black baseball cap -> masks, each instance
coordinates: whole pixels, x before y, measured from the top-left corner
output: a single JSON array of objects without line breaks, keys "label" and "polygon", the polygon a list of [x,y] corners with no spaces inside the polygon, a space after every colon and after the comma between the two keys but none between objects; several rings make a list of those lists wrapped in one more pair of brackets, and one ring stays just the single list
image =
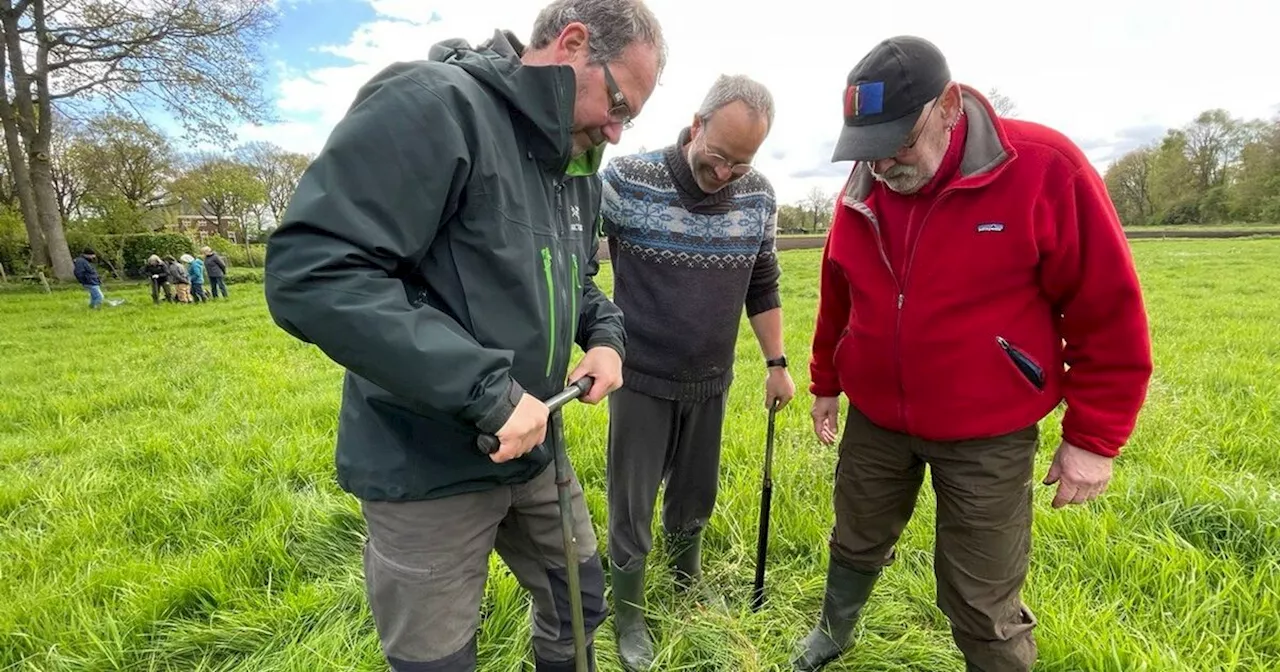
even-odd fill
[{"label": "black baseball cap", "polygon": [[949,68],[940,50],[932,43],[922,38],[911,36],[898,36],[879,42],[849,73],[844,94],[844,124],[831,161],[870,161],[893,156],[905,142],[926,103],[940,95],[951,80]]}]

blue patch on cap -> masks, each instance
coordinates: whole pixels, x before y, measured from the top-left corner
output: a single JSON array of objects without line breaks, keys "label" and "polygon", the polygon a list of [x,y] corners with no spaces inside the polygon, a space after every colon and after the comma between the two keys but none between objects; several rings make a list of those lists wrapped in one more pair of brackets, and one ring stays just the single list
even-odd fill
[{"label": "blue patch on cap", "polygon": [[878,114],[883,112],[884,96],[884,82],[865,82],[858,85],[857,104],[857,115]]}]

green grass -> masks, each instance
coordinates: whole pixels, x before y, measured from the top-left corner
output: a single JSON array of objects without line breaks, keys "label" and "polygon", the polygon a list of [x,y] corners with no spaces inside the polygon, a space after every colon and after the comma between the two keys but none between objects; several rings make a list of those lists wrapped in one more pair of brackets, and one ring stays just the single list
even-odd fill
[{"label": "green grass", "polygon": [[[229,303],[153,306],[142,288],[106,289],[125,305],[89,314],[83,292],[10,293],[0,300],[0,670],[375,670],[382,662],[364,599],[359,556],[363,527],[355,502],[333,486],[331,457],[341,372],[317,351],[293,341],[269,322],[259,284],[232,285]],[[1280,657],[1280,336],[1280,240],[1135,241],[1151,316],[1157,368],[1146,410],[1107,495],[1090,507],[1053,511],[1050,488],[1037,487],[1033,565],[1025,597],[1039,619],[1040,670],[1275,670]],[[722,496],[709,532],[705,568],[735,605],[731,614],[704,613],[675,599],[660,565],[650,569],[659,670],[784,670],[792,644],[811,625],[821,602],[835,454],[811,436],[805,363],[816,298],[818,249],[784,253],[787,344],[801,397],[779,417],[767,608],[756,615],[749,611],[765,424],[760,355],[745,325],[724,448]],[[860,644],[830,670],[963,670],[935,600],[931,565],[933,498],[926,487],[917,513],[859,628]],[[526,597],[496,557],[487,590],[480,644],[484,670],[516,670],[529,660]],[[572,452],[604,551],[604,408],[573,405],[567,411]],[[1042,478],[1058,436],[1056,413],[1047,421],[1036,477]],[[601,632],[601,670],[619,670],[609,621]]]}]

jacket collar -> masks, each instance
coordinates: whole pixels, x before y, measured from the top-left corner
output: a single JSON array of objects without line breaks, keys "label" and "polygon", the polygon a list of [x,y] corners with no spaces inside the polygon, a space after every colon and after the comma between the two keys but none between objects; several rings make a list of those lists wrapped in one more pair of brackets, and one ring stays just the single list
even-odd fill
[{"label": "jacket collar", "polygon": [[566,169],[566,175],[569,177],[577,177],[595,175],[598,171],[603,162],[604,144],[595,146],[583,153],[571,159]]},{"label": "jacket collar", "polygon": [[[962,107],[967,118],[967,134],[957,180],[951,187],[978,187],[987,184],[1006,168],[1017,156],[1016,151],[1009,143],[1005,129],[990,103],[981,93],[971,87],[961,84]],[[842,195],[842,202],[845,206],[856,208],[870,193],[876,181],[867,162],[859,162],[850,176]]]},{"label": "jacket collar", "polygon": [[549,170],[563,174],[568,170],[572,159],[572,129],[576,89],[576,76],[572,67],[565,65],[529,66],[520,61],[525,47],[510,31],[496,30],[490,39],[473,48],[465,39],[453,38],[436,43],[430,50],[430,60],[455,64],[465,70],[504,101],[512,112],[512,121],[528,140],[530,155]]}]

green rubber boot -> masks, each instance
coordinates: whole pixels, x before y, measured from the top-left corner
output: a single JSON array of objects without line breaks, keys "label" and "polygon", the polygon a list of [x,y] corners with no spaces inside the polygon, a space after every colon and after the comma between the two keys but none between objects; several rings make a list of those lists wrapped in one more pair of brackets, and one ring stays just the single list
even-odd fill
[{"label": "green rubber boot", "polygon": [[800,643],[798,652],[792,662],[796,672],[815,672],[838,657],[850,643],[852,632],[862,610],[881,572],[866,573],[842,566],[832,558],[829,563],[822,613],[819,622]]},{"label": "green rubber boot", "polygon": [[676,587],[679,592],[691,592],[699,602],[714,609],[728,610],[728,603],[723,597],[704,581],[701,566],[701,532],[690,534],[668,535],[667,545],[671,558],[671,565]]},{"label": "green rubber boot", "polygon": [[700,563],[701,549],[701,533],[679,535],[669,535],[667,545],[671,560],[671,566],[677,587],[683,591],[688,590],[702,578],[702,572]]},{"label": "green rubber boot", "polygon": [[653,662],[652,644],[644,618],[644,596],[645,562],[641,560],[637,569],[625,570],[610,562],[612,578],[612,595],[619,654],[622,663],[629,672],[640,672],[650,670]]}]

